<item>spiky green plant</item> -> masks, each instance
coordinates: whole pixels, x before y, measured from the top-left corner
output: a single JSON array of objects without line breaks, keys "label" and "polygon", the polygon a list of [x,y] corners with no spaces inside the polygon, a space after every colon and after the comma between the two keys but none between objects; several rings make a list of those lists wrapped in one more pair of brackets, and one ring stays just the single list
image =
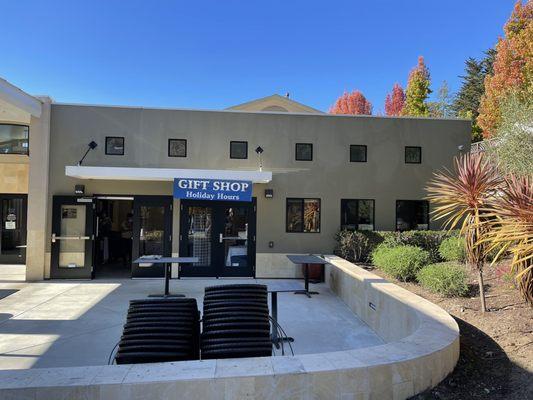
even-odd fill
[{"label": "spiky green plant", "polygon": [[463,154],[455,158],[453,171],[446,170],[435,173],[427,188],[428,198],[434,205],[433,215],[436,220],[444,219],[444,226],[450,230],[459,228],[461,236],[465,237],[466,249],[466,260],[468,265],[477,271],[481,305],[482,312],[486,312],[486,306],[483,283],[483,268],[485,263],[487,243],[483,241],[487,234],[489,227],[483,223],[489,218],[486,210],[491,198],[501,185],[502,181],[495,167],[483,154]]},{"label": "spiky green plant", "polygon": [[516,280],[519,290],[529,304],[533,307],[533,179],[532,175],[518,177],[514,175],[510,175],[505,178],[505,184],[487,209],[490,217],[487,221],[488,235],[481,242],[487,243],[487,251],[499,250],[493,262],[493,264],[509,251],[512,255],[511,270]]}]

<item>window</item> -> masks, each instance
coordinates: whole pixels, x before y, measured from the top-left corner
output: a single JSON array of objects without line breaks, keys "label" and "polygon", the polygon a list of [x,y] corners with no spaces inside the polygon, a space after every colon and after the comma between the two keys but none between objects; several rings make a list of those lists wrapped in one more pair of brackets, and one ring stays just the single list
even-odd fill
[{"label": "window", "polygon": [[186,157],[187,155],[187,140],[183,139],[169,139],[168,142],[168,156],[171,157]]},{"label": "window", "polygon": [[367,146],[365,145],[350,145],[350,162],[367,162]]},{"label": "window", "polygon": [[287,198],[286,207],[286,231],[291,233],[295,232],[306,233],[320,233],[320,199]]},{"label": "window", "polygon": [[374,200],[370,199],[341,199],[341,229],[356,230],[374,230]]},{"label": "window", "polygon": [[297,143],[296,146],[296,160],[299,161],[312,161],[313,157],[313,145],[309,143]]},{"label": "window", "polygon": [[0,154],[16,154],[29,155],[29,127],[24,125],[0,124]]},{"label": "window", "polygon": [[124,155],[124,137],[106,137],[106,141],[105,152],[106,155]]},{"label": "window", "polygon": [[396,230],[400,231],[413,230],[429,230],[429,202],[424,200],[397,200],[396,205]]},{"label": "window", "polygon": [[417,164],[421,163],[421,147],[407,146],[405,148],[405,163],[413,163]]},{"label": "window", "polygon": [[244,141],[231,141],[230,144],[230,158],[235,159],[247,159],[248,157],[248,142]]}]

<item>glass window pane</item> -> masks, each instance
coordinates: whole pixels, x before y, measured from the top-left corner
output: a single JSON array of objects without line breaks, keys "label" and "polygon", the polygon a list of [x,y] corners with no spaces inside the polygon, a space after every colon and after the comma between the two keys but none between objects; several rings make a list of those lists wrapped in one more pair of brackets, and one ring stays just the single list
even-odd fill
[{"label": "glass window pane", "polygon": [[304,199],[304,232],[320,232],[320,201],[317,199]]},{"label": "glass window pane", "polygon": [[341,200],[341,229],[356,230],[358,223],[357,210],[357,200]]},{"label": "glass window pane", "polygon": [[296,160],[301,161],[312,161],[313,157],[313,145],[309,143],[297,143],[296,146]]},{"label": "glass window pane", "polygon": [[27,126],[6,124],[0,124],[0,154],[21,154],[26,155],[28,154],[29,140],[29,127]]},{"label": "glass window pane", "polygon": [[230,158],[239,159],[247,159],[247,151],[248,143],[244,141],[234,141],[230,142]]},{"label": "glass window pane", "polygon": [[106,137],[106,155],[124,155],[124,137]]},{"label": "glass window pane", "polygon": [[425,230],[429,229],[429,204],[427,201],[409,200],[398,200],[396,207],[396,229],[401,231],[408,230]]},{"label": "glass window pane", "polygon": [[193,257],[198,257],[200,260],[192,265],[196,266],[211,266],[212,222],[212,208],[208,207],[188,207],[188,236],[187,255]]},{"label": "glass window pane", "polygon": [[358,200],[358,230],[374,230],[374,200]]},{"label": "glass window pane", "polygon": [[25,216],[23,212],[24,208],[24,200],[21,198],[7,198],[2,199],[1,210],[1,225],[0,230],[1,234],[0,243],[0,255],[8,255],[20,258],[23,256],[24,250],[21,246],[25,245],[25,229],[26,225],[25,220]]},{"label": "glass window pane", "polygon": [[286,228],[287,232],[303,232],[302,209],[303,205],[301,199],[288,199],[287,202],[287,221],[286,219],[287,226]]},{"label": "glass window pane", "polygon": [[247,207],[227,207],[224,211],[225,222],[223,239],[225,254],[225,263],[226,267],[247,267],[248,265],[247,249],[248,243],[248,214]]},{"label": "glass window pane", "polygon": [[165,206],[140,206],[140,231],[139,252],[139,256],[154,255],[165,256],[164,243],[165,211]]},{"label": "glass window pane", "polygon": [[187,153],[187,141],[184,139],[169,139],[168,149],[168,153],[169,157],[186,157]]},{"label": "glass window pane", "polygon": [[409,146],[405,147],[405,163],[421,163],[421,147],[412,147]]},{"label": "glass window pane", "polygon": [[60,237],[67,237],[72,239],[59,239],[59,268],[73,268],[84,267],[85,263],[85,239],[73,239],[73,237],[84,237],[86,232],[86,205],[61,205]]},{"label": "glass window pane", "polygon": [[351,145],[350,148],[350,161],[353,162],[366,162],[367,160],[367,146],[363,145]]}]

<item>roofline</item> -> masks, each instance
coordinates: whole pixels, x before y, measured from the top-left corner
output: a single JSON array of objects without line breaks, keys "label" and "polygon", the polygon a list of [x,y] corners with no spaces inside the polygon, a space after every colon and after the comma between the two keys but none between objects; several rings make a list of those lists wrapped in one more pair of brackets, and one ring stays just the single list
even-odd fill
[{"label": "roofline", "polygon": [[11,83],[4,79],[0,77],[0,98],[10,104],[36,117],[40,117],[42,110],[42,102],[35,97],[30,95]]},{"label": "roofline", "polygon": [[177,111],[205,112],[220,113],[236,113],[247,114],[266,115],[270,114],[275,115],[289,116],[293,115],[300,116],[315,116],[333,118],[363,118],[386,119],[405,119],[428,120],[457,121],[471,121],[467,118],[444,118],[430,117],[408,116],[393,116],[371,115],[358,115],[332,114],[321,112],[314,113],[304,112],[289,112],[263,111],[255,111],[224,109],[222,110],[208,109],[177,108],[173,107],[154,107],[123,105],[110,105],[100,104],[80,103],[58,102],[53,102],[52,106],[56,105],[61,106],[88,107],[117,108],[131,109],[148,110]]},{"label": "roofline", "polygon": [[285,97],[278,94],[274,94],[260,98],[242,103],[226,108],[227,109],[236,109],[239,107],[243,107],[255,104],[270,99],[274,98],[279,99],[288,103],[290,103],[302,108],[308,110],[313,113],[324,113],[324,112],[315,108],[309,106],[300,102],[294,100],[288,97]]}]

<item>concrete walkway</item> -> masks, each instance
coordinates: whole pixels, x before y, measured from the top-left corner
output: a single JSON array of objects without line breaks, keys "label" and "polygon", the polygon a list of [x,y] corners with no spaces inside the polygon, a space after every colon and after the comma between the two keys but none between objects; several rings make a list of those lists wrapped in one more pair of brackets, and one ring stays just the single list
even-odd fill
[{"label": "concrete walkway", "polygon": [[[101,365],[107,364],[108,356],[121,335],[129,300],[143,298],[152,293],[160,293],[163,288],[163,280],[105,280],[83,281],[48,281],[36,283],[27,283],[5,278],[0,271],[0,369],[15,369]],[[322,293],[310,299],[304,296],[285,292],[278,296],[280,325],[297,340],[293,344],[295,354],[317,353],[351,349],[378,345],[384,343],[367,325],[362,322],[324,285],[312,285]],[[197,298],[200,308],[205,286],[230,283],[269,282],[268,280],[247,280],[184,279],[171,281],[171,291]],[[12,271],[8,274],[12,279]]]}]

